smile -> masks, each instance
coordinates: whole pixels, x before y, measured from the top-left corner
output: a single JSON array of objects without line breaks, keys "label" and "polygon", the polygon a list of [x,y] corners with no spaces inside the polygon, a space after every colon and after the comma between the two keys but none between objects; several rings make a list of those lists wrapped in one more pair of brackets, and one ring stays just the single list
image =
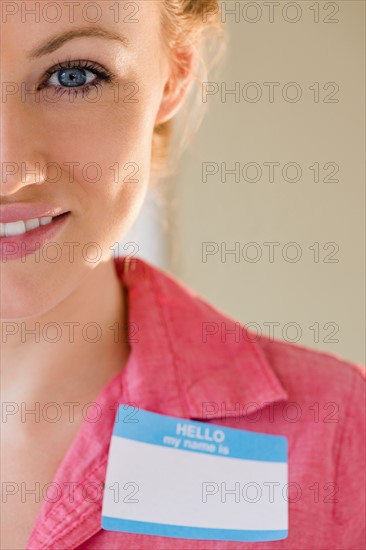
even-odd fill
[{"label": "smile", "polygon": [[12,222],[4,223],[0,223],[0,237],[13,237],[22,235],[39,228],[39,227],[48,225],[58,218],[66,214],[64,214],[55,217],[47,216],[25,220],[21,220]]}]

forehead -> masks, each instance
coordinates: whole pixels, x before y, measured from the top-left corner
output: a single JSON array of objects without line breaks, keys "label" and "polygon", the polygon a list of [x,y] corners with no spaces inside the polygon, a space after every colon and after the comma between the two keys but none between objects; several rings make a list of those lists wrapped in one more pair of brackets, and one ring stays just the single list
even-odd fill
[{"label": "forehead", "polygon": [[57,35],[77,30],[85,29],[104,30],[110,33],[121,35],[132,47],[142,47],[150,40],[152,35],[157,36],[160,26],[160,18],[163,0],[124,0],[112,1],[106,0],[73,2],[40,0],[36,2],[30,1],[0,2],[1,12],[3,43],[7,45],[4,53],[10,52],[12,48],[16,53],[25,52],[30,52],[41,44]]}]

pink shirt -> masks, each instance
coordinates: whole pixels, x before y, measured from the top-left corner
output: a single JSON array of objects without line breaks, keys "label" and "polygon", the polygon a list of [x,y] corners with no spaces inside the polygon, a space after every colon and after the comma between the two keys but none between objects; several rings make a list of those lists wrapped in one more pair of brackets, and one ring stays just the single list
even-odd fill
[{"label": "pink shirt", "polygon": [[[104,550],[179,549],[183,550],[286,549],[296,550],[329,549],[361,550],[365,548],[365,447],[365,391],[363,369],[328,353],[321,353],[296,345],[243,332],[236,321],[224,314],[166,273],[141,260],[120,258],[114,262],[121,281],[128,291],[128,307],[132,350],[127,365],[103,389],[97,398],[99,417],[94,423],[85,419],[54,478],[55,496],[44,501],[28,542],[27,550],[53,549]],[[134,402],[140,408],[168,415],[200,420],[234,428],[287,436],[289,447],[289,534],[287,539],[274,542],[257,542],[201,541],[106,531],[101,528],[102,489],[105,478],[109,446],[117,404]]]}]

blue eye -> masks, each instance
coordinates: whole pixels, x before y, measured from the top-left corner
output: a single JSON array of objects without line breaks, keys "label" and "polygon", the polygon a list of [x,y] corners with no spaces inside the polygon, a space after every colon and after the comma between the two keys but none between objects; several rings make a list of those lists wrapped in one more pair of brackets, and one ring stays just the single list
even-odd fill
[{"label": "blue eye", "polygon": [[51,86],[60,86],[73,88],[83,86],[89,84],[94,81],[97,77],[97,75],[88,70],[81,68],[74,67],[76,68],[67,68],[55,71],[47,83]]},{"label": "blue eye", "polygon": [[83,94],[87,92],[89,88],[98,86],[104,83],[113,82],[117,77],[99,65],[93,62],[85,60],[68,60],[54,66],[47,70],[42,83],[40,84],[39,89],[46,87],[53,88],[56,93],[73,92],[77,95],[79,91]]}]

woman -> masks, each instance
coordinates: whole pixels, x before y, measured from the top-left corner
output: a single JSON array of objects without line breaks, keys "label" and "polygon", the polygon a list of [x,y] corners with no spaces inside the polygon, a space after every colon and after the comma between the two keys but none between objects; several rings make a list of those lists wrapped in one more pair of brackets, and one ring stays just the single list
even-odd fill
[{"label": "woman", "polygon": [[[362,485],[365,468],[363,450],[363,375],[357,367],[330,355],[269,339],[242,338],[240,344],[222,338],[222,329],[236,330],[239,325],[175,280],[142,260],[113,256],[112,248],[135,222],[150,183],[151,165],[159,176],[169,142],[170,123],[183,104],[197,71],[201,41],[220,25],[216,0],[164,0],[155,2],[33,3],[2,2],[2,83],[1,282],[2,355],[1,360],[2,423],[2,499],[1,548],[7,549],[218,548],[360,549],[364,543]],[[289,438],[289,534],[284,540],[253,542],[193,539],[109,530],[101,528],[101,510],[108,455],[117,406],[128,403],[146,411]]]}]

